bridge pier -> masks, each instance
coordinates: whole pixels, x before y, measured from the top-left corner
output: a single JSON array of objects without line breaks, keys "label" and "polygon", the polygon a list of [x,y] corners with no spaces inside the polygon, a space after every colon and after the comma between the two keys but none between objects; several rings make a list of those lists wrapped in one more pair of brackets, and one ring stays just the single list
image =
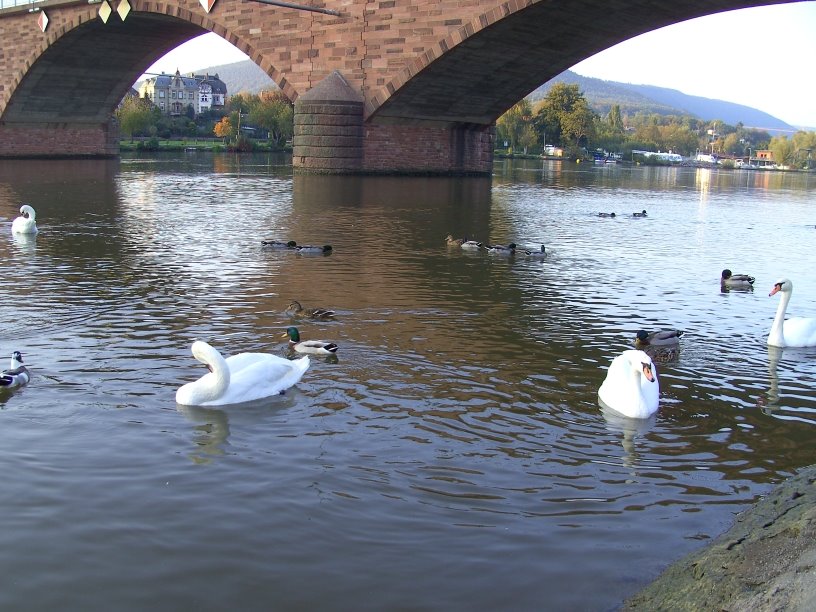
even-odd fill
[{"label": "bridge pier", "polygon": [[113,157],[119,155],[119,124],[113,119],[107,123],[15,123],[0,122],[0,158],[104,157]]},{"label": "bridge pier", "polygon": [[336,70],[295,102],[293,150],[293,166],[296,173],[337,174],[424,174],[447,175],[489,175],[492,170],[495,129],[491,126],[475,126],[461,125],[441,127],[392,123],[378,124],[364,121],[364,100]]}]

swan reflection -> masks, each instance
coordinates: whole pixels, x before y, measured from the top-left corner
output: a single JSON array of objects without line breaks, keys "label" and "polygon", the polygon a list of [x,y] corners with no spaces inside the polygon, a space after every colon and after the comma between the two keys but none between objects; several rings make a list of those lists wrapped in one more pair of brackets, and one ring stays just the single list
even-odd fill
[{"label": "swan reflection", "polygon": [[226,411],[221,409],[195,406],[187,406],[177,405],[178,408],[193,425],[193,442],[196,448],[190,455],[191,460],[195,463],[203,464],[210,463],[216,458],[224,454],[223,446],[230,434],[229,419]]},{"label": "swan reflection", "polygon": [[640,462],[640,458],[636,448],[635,440],[649,432],[654,427],[656,419],[654,414],[648,418],[642,419],[631,418],[624,416],[600,401],[601,412],[606,422],[606,427],[611,433],[622,434],[621,442],[624,452],[621,458],[623,466],[629,468],[635,468]]},{"label": "swan reflection", "polygon": [[37,234],[16,233],[12,233],[13,240],[17,248],[21,253],[29,255],[36,253],[36,246]]},{"label": "swan reflection", "polygon": [[780,402],[779,381],[777,371],[779,363],[784,353],[784,348],[769,345],[767,346],[768,356],[768,369],[769,387],[765,394],[757,399],[757,405],[765,415],[772,416]]}]

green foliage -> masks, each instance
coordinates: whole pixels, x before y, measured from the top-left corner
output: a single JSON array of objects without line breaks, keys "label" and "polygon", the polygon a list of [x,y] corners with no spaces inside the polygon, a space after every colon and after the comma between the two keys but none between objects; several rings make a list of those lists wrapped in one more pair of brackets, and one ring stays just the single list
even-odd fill
[{"label": "green foliage", "polygon": [[573,84],[556,83],[550,90],[538,108],[535,119],[535,127],[543,146],[544,137],[550,143],[565,146],[587,146],[588,142],[594,137],[595,121],[596,115],[590,108],[578,86]]},{"label": "green foliage", "polygon": [[508,142],[509,152],[515,152],[520,149],[526,152],[536,144],[537,139],[532,124],[532,106],[529,100],[523,99],[506,112],[497,122],[497,138],[500,143]]},{"label": "green foliage", "polygon": [[160,149],[160,145],[159,141],[157,137],[153,136],[146,141],[140,141],[137,145],[137,150],[150,151],[157,151]]},{"label": "green foliage", "polygon": [[796,148],[793,141],[784,136],[777,136],[772,138],[768,147],[773,155],[774,163],[780,166],[792,166],[795,160]]},{"label": "green foliage", "polygon": [[116,116],[119,123],[121,133],[132,141],[134,135],[143,135],[150,126],[153,117],[152,104],[147,100],[136,97],[128,97],[124,101],[122,105],[116,110]]}]

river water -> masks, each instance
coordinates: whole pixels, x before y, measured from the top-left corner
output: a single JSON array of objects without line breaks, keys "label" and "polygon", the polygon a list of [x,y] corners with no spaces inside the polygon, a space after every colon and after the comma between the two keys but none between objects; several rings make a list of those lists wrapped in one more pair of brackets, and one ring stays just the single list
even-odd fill
[{"label": "river water", "polygon": [[[286,159],[194,153],[179,157],[124,158],[118,161],[3,161],[0,167],[0,244],[5,273],[0,289],[1,353],[21,350],[33,376],[29,386],[0,395],[0,515],[0,610],[612,610],[680,556],[705,544],[770,487],[816,459],[816,349],[769,350],[765,340],[779,299],[767,293],[781,276],[796,284],[788,314],[816,317],[816,177],[798,174],[497,161],[493,178],[294,177]],[[293,321],[283,312],[292,299],[338,311],[335,322],[297,321],[303,337],[337,341],[337,359],[315,357],[300,384],[282,396],[236,408],[186,408],[175,405],[174,390],[206,372],[189,352],[193,339],[204,339],[226,354],[255,350],[288,355],[281,333]],[[661,395],[658,415],[640,423],[602,412],[596,396],[609,362],[643,329],[684,329],[679,361],[659,366]],[[510,258],[447,248],[446,234],[548,249],[546,259]],[[13,238],[9,226],[24,201],[35,206],[40,233],[32,241]],[[329,257],[261,249],[266,238],[334,245]],[[754,292],[720,292],[720,270],[754,274]]]}]

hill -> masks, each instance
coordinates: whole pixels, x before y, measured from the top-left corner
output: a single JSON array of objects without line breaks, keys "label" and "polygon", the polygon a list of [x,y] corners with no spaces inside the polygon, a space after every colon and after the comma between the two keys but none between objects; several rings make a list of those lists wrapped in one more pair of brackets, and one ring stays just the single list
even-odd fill
[{"label": "hill", "polygon": [[[624,114],[634,114],[640,111],[668,115],[691,115],[700,119],[709,120],[720,119],[731,125],[741,123],[747,127],[763,129],[773,134],[779,133],[792,134],[796,129],[778,118],[752,107],[720,100],[688,95],[676,90],[648,85],[634,85],[581,76],[571,71],[565,71],[532,92],[529,97],[535,101],[544,98],[552,85],[559,82],[578,85],[593,109],[604,116],[614,104],[618,104]],[[276,88],[275,84],[259,67],[249,60],[213,67],[195,72],[200,73],[218,74],[220,79],[226,83],[230,95],[243,92],[256,94],[265,89]]]}]

